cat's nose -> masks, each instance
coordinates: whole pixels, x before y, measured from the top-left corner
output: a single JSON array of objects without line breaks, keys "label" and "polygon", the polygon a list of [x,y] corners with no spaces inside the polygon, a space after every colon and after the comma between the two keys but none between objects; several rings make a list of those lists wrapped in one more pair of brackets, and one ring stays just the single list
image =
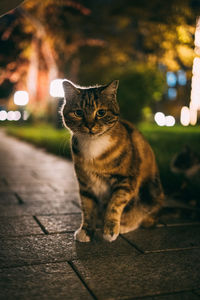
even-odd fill
[{"label": "cat's nose", "polygon": [[86,126],[91,132],[93,127],[94,127],[94,123],[87,123]]}]

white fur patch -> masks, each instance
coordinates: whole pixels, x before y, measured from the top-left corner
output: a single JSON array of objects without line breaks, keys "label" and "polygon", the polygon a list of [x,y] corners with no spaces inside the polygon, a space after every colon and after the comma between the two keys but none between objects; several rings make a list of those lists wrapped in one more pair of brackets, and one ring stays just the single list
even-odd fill
[{"label": "white fur patch", "polygon": [[118,234],[114,234],[112,237],[110,234],[103,234],[103,238],[108,241],[111,242],[115,240],[116,240],[116,239],[118,236]]},{"label": "white fur patch", "polygon": [[79,228],[75,233],[74,236],[75,240],[79,241],[80,242],[90,242],[90,238],[83,229]]},{"label": "white fur patch", "polygon": [[99,137],[78,137],[78,141],[80,146],[80,150],[82,154],[86,160],[91,160],[99,156],[105,152],[109,147],[110,143],[110,136],[106,135],[103,135]]},{"label": "white fur patch", "polygon": [[91,180],[91,188],[96,196],[99,200],[104,199],[105,199],[109,196],[110,192],[110,188],[108,184],[104,181],[94,175],[94,177],[89,179]]},{"label": "white fur patch", "polygon": [[200,164],[196,165],[195,165],[188,169],[187,169],[185,173],[186,173],[186,177],[190,178],[196,175],[197,173],[200,169]]},{"label": "white fur patch", "polygon": [[171,170],[175,173],[180,174],[182,173],[183,175],[184,173],[187,178],[191,178],[197,174],[197,173],[200,169],[200,164],[196,165],[195,165],[186,170],[182,170],[177,168],[173,166],[171,166]]}]

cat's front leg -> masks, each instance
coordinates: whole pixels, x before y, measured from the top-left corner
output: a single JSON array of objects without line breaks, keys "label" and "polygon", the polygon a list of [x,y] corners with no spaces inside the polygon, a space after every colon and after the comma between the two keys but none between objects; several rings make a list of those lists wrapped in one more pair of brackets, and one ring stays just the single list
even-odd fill
[{"label": "cat's front leg", "polygon": [[96,201],[95,197],[91,193],[81,190],[80,191],[81,200],[82,208],[82,223],[79,229],[75,232],[74,236],[75,240],[79,241],[80,242],[90,242],[95,230],[97,210],[95,201]]},{"label": "cat's front leg", "polygon": [[104,227],[103,238],[106,240],[110,242],[114,241],[118,237],[120,229],[120,225],[121,215],[125,206],[130,200],[133,196],[133,192],[131,192],[131,188],[122,186],[123,187],[118,187],[115,192],[114,192],[110,201],[108,204],[106,211],[104,222]]}]

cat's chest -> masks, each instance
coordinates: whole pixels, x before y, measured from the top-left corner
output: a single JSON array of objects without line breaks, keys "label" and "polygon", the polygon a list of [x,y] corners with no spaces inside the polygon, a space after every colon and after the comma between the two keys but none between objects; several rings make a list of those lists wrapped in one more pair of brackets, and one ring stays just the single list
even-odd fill
[{"label": "cat's chest", "polygon": [[95,175],[90,175],[90,187],[93,192],[95,195],[99,200],[104,202],[105,201],[109,198],[110,194],[110,186],[108,182],[106,180]]},{"label": "cat's chest", "polygon": [[85,137],[79,138],[78,142],[79,146],[79,150],[82,157],[87,161],[96,159],[96,158],[104,153],[110,146],[111,141],[110,140],[110,136],[106,135],[101,136],[96,138]]}]

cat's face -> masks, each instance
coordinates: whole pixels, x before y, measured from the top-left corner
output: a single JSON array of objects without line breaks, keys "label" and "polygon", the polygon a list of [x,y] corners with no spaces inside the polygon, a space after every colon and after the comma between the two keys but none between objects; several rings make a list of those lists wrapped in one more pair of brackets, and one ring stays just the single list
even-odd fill
[{"label": "cat's face", "polygon": [[118,81],[114,81],[107,86],[103,86],[88,88],[78,88],[68,81],[64,81],[63,84],[65,95],[65,101],[62,108],[61,112],[63,120],[64,125],[70,129],[73,133],[92,136],[96,136],[101,135],[113,127],[118,120],[119,116],[119,109],[116,98],[116,94],[118,85]]}]

